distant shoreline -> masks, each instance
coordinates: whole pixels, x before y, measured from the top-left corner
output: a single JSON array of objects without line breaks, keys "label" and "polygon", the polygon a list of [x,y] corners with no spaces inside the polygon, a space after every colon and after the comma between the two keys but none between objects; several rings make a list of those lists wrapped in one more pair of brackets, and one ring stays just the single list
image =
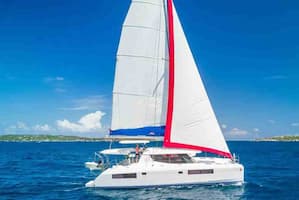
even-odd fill
[{"label": "distant shoreline", "polygon": [[[113,139],[105,137],[99,138],[94,138],[77,136],[55,135],[0,135],[0,142],[101,142],[115,140],[115,141],[122,140],[129,140],[131,139],[136,140],[136,138],[115,138]],[[276,137],[261,138],[253,140],[228,140],[229,142],[240,141],[262,142],[299,142],[299,136],[274,136]],[[152,138],[149,140],[154,141],[161,141],[163,140],[155,139]],[[149,138],[138,138],[147,140]]]},{"label": "distant shoreline", "polygon": [[0,142],[97,142],[106,141],[106,139],[104,138],[95,138],[83,137],[75,136],[55,135],[0,135]]},{"label": "distant shoreline", "polygon": [[139,138],[131,137],[102,137],[96,138],[77,136],[56,135],[15,135],[11,134],[9,135],[0,135],[0,142],[101,142],[125,140],[141,140],[158,141],[162,141],[161,137],[137,137]]},{"label": "distant shoreline", "polygon": [[256,141],[269,142],[299,142],[299,136],[273,136],[275,137],[270,137],[266,138],[256,139]]}]

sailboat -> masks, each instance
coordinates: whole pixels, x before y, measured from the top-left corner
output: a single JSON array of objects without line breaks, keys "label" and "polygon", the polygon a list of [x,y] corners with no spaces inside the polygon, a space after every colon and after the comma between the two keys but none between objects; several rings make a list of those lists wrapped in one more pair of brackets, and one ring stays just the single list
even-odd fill
[{"label": "sailboat", "polygon": [[[177,185],[210,184],[225,183],[244,183],[244,168],[230,152],[215,115],[207,94],[172,0],[132,0],[123,25],[117,53],[116,69],[113,93],[112,123],[109,138],[119,139],[121,143],[144,144],[156,138],[163,138],[163,147],[148,147],[141,150],[132,148],[108,149],[101,151],[98,155],[121,155],[125,157],[123,161],[112,166],[104,166],[104,161],[100,162],[102,173],[94,180],[87,182],[86,187],[115,188],[132,188]],[[98,165],[94,163],[87,163],[87,167],[95,169]],[[204,153],[216,156],[202,156]]]}]

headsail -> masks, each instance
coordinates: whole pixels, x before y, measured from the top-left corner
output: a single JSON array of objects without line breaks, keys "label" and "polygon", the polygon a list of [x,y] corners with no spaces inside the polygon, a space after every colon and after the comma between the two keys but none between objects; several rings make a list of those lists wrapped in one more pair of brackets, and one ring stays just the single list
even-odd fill
[{"label": "headsail", "polygon": [[166,129],[164,140],[164,146],[169,147],[196,149],[209,152],[214,153],[228,157],[232,157],[230,153],[214,113],[199,73],[184,33],[174,6],[172,0],[168,0],[169,53],[170,57],[169,72],[169,96]]},{"label": "headsail", "polygon": [[224,138],[211,105],[187,41],[174,6],[171,0],[132,0],[130,8],[123,25],[121,37],[117,55],[117,59],[113,95],[113,106],[111,131],[110,135],[141,136],[163,136],[165,131],[164,144],[165,147],[170,147],[194,149],[214,153],[231,158],[231,155]]},{"label": "headsail", "polygon": [[113,100],[112,123],[110,135],[127,135],[131,136],[138,135],[163,136],[165,127],[166,116],[168,68],[168,49],[166,27],[166,15],[163,0],[132,0],[129,10],[122,28],[122,32],[117,54],[117,58],[114,87],[113,92]]}]

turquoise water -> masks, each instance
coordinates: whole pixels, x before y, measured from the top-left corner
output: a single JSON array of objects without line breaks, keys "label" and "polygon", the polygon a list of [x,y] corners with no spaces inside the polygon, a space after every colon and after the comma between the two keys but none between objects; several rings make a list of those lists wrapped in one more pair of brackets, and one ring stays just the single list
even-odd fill
[{"label": "turquoise water", "polygon": [[167,199],[276,199],[299,199],[299,143],[291,142],[229,142],[231,151],[237,153],[241,157],[241,162],[245,167],[245,179],[246,183],[242,186],[208,186],[174,187],[145,189],[127,190],[106,190],[86,188],[83,185],[90,180],[94,179],[97,174],[90,172],[84,166],[84,161],[93,160],[93,152],[109,147],[109,143],[87,143],[83,142],[57,143],[14,143],[0,142],[0,199],[82,199],[86,200],[91,199]]}]

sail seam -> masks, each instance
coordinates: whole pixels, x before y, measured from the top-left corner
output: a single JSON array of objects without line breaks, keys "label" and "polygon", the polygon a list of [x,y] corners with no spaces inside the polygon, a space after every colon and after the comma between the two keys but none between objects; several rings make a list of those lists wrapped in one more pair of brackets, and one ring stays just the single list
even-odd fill
[{"label": "sail seam", "polygon": [[113,94],[120,95],[134,96],[149,97],[154,97],[152,95],[148,95],[138,94],[129,93],[121,92],[113,92]]},{"label": "sail seam", "polygon": [[159,7],[163,5],[159,4],[157,4],[150,2],[148,2],[140,0],[133,0],[132,3],[141,3],[148,4],[156,6],[160,6]]},{"label": "sail seam", "polygon": [[137,28],[146,29],[153,30],[154,31],[163,33],[167,31],[163,31],[159,29],[146,26],[142,26],[132,25],[123,25],[123,28]]},{"label": "sail seam", "polygon": [[194,121],[187,124],[184,124],[185,127],[190,127],[194,126],[194,125],[204,121],[206,121],[212,118],[214,116],[210,116],[208,117]]},{"label": "sail seam", "polygon": [[[142,58],[154,60],[158,60],[156,59],[158,58],[147,56],[133,55],[121,54],[116,55],[119,57],[127,57]],[[159,59],[166,61],[169,61],[169,59],[161,57]]]}]

